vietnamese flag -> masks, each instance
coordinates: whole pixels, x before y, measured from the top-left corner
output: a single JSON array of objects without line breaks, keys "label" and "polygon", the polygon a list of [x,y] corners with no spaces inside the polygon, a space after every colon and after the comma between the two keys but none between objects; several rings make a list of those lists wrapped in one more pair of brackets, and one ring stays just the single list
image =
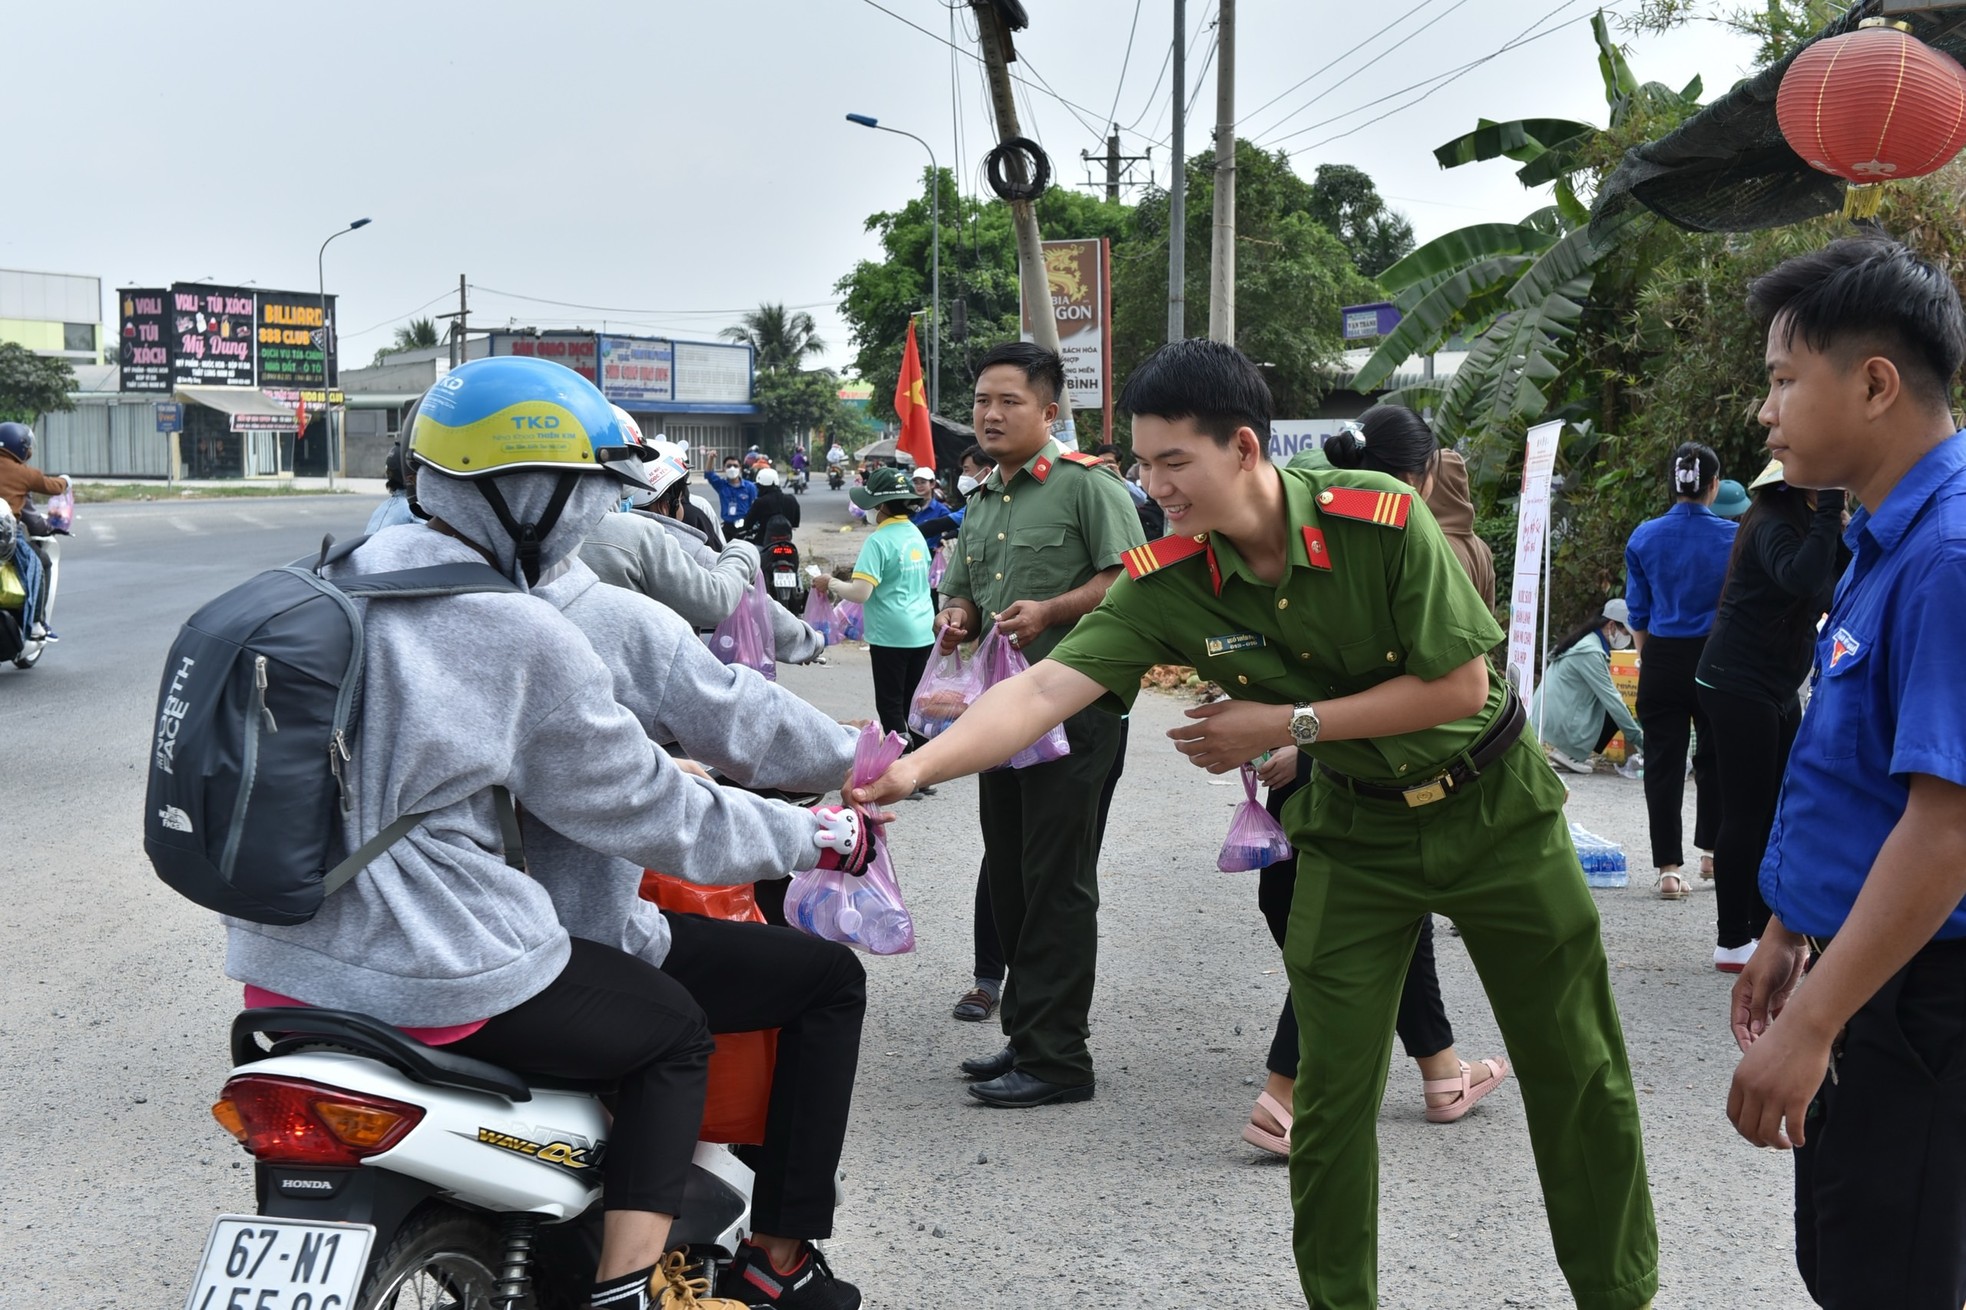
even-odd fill
[{"label": "vietnamese flag", "polygon": [[934,469],[936,464],[929,412],[925,398],[922,366],[916,340],[914,323],[911,317],[902,365],[894,398],[894,406],[901,428],[897,443],[897,452],[912,457],[916,467]]}]

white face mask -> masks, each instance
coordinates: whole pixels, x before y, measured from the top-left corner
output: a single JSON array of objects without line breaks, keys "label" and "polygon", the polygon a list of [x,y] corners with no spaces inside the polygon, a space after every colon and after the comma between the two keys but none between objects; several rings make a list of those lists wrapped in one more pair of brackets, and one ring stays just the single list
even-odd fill
[{"label": "white face mask", "polygon": [[962,474],[957,480],[957,488],[960,494],[966,496],[973,492],[980,484],[977,479],[967,474]]},{"label": "white face mask", "polygon": [[1630,632],[1622,627],[1617,627],[1607,641],[1611,649],[1621,651],[1630,648],[1633,640]]},{"label": "white face mask", "polygon": [[735,484],[741,480],[741,471],[736,467],[726,467],[723,471],[724,478],[728,483]]}]

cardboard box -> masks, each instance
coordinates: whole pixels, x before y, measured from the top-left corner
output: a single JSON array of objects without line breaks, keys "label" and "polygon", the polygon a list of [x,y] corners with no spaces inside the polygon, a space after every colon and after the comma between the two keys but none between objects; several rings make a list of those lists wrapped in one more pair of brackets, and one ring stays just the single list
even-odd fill
[{"label": "cardboard box", "polygon": [[[1609,652],[1611,680],[1635,718],[1639,673],[1639,659],[1635,650]],[[1602,753],[1604,759],[1621,764],[1627,759],[1627,748],[1623,735],[1618,733]]]}]

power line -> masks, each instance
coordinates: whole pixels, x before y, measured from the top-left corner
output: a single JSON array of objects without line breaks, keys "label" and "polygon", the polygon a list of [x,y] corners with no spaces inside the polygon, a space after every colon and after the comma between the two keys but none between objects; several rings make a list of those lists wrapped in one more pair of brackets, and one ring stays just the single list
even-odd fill
[{"label": "power line", "polygon": [[[1393,45],[1313,95],[1294,110],[1262,130],[1265,134],[1273,132],[1323,98],[1344,85],[1386,58],[1397,52],[1399,46]],[[1439,17],[1444,19],[1456,10],[1466,4],[1469,0],[1456,0],[1455,4]]]},{"label": "power line", "polygon": [[1137,0],[1129,32],[1129,37],[1123,58],[1122,67],[1116,87],[1111,109],[1106,117],[1108,123],[1116,124],[1117,107],[1130,64],[1130,60],[1143,0]]},{"label": "power line", "polygon": [[345,335],[351,338],[362,336],[389,326],[436,304],[450,299],[454,292],[448,288],[423,304],[404,312],[392,315],[372,327]]},{"label": "power line", "polygon": [[1219,34],[1211,37],[1209,47],[1205,54],[1200,68],[1195,77],[1194,91],[1188,100],[1184,110],[1184,116],[1191,117],[1195,106],[1198,102],[1211,64],[1219,45]]},{"label": "power line", "polygon": [[[483,294],[543,305],[602,313],[648,317],[674,317],[726,315],[752,312],[758,306],[750,305],[735,308],[697,309],[652,309],[644,307],[614,307],[593,305],[508,292],[471,283],[469,289]],[[790,311],[836,306],[839,302],[835,300],[822,301],[782,306]]]},{"label": "power line", "polygon": [[[1245,117],[1251,123],[1266,110],[1293,92],[1304,86],[1391,31],[1439,0],[1421,0],[1418,4],[1331,60],[1308,76],[1276,96]],[[1301,106],[1261,131],[1269,133],[1307,107],[1399,48],[1396,44],[1365,65],[1315,94]],[[1451,9],[1439,17],[1443,19],[1452,13]],[[1458,9],[1465,0],[1460,0],[1453,8]]]}]

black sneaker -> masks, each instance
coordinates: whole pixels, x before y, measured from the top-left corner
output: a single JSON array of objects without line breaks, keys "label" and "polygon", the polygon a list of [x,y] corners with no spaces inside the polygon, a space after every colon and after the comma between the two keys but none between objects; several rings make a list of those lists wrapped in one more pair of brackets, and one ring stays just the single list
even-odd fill
[{"label": "black sneaker", "polygon": [[755,1310],[774,1308],[781,1310],[858,1310],[863,1301],[857,1288],[834,1277],[822,1253],[809,1242],[804,1243],[800,1259],[792,1271],[785,1273],[778,1271],[763,1248],[748,1241],[741,1243],[734,1259],[719,1281],[718,1294],[745,1302]]}]

